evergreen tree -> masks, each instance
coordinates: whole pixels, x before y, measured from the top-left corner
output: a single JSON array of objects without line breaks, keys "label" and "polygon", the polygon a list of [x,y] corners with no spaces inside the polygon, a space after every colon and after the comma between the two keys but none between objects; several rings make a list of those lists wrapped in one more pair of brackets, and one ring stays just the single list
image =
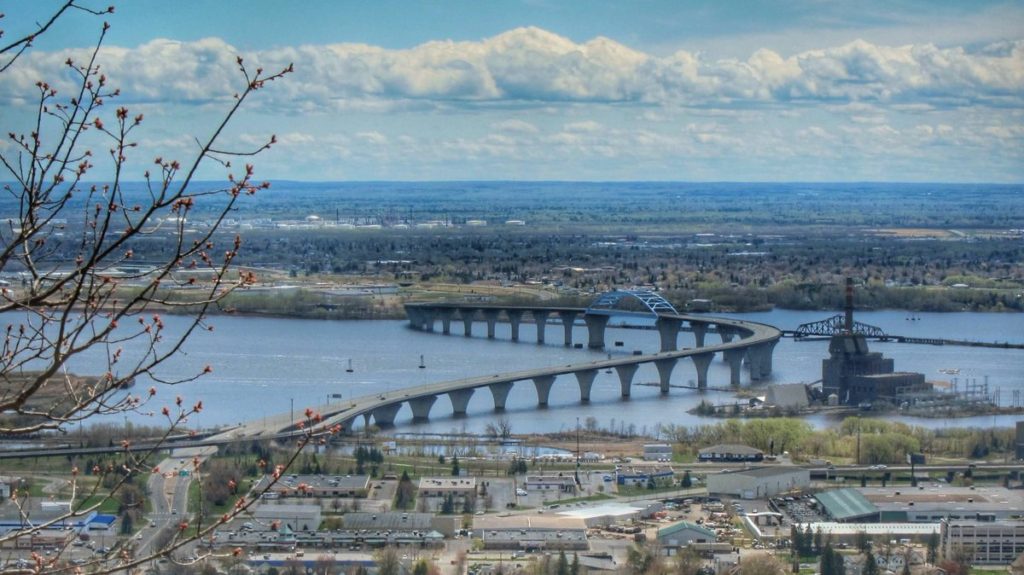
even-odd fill
[{"label": "evergreen tree", "polygon": [[939,536],[937,532],[933,531],[929,536],[927,543],[927,562],[930,564],[935,564],[938,558]]},{"label": "evergreen tree", "polygon": [[451,471],[453,476],[459,476],[461,472],[459,462],[457,455],[453,455],[451,459]]},{"label": "evergreen tree", "polygon": [[686,470],[680,484],[682,488],[686,489],[692,487],[692,479],[689,470]]},{"label": "evergreen tree", "polygon": [[862,570],[862,575],[879,575],[879,569],[876,562],[875,557],[869,549],[865,555],[865,560],[864,567]]},{"label": "evergreen tree", "polygon": [[556,575],[569,575],[569,566],[567,558],[563,549],[559,553],[556,570]]},{"label": "evergreen tree", "polygon": [[570,566],[570,575],[580,575],[580,565],[579,561],[578,554],[574,552],[573,556],[573,560]]}]

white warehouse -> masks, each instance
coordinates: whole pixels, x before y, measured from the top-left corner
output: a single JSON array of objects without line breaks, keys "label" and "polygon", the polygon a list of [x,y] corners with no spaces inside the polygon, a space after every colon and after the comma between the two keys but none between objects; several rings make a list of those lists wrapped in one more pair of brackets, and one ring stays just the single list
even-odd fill
[{"label": "white warehouse", "polygon": [[810,483],[810,473],[807,469],[789,466],[780,467],[759,467],[707,475],[707,488],[710,495],[728,495],[748,499],[763,498],[794,490],[799,490],[808,487]]}]

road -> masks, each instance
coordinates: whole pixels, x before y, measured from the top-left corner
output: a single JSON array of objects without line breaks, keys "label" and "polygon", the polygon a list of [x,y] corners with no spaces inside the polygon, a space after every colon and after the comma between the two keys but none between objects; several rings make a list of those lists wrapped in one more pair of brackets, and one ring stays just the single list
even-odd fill
[{"label": "road", "polygon": [[[208,446],[195,448],[177,449],[166,459],[160,462],[158,466],[161,472],[151,474],[148,481],[151,509],[147,524],[136,533],[134,556],[139,557],[149,555],[158,550],[160,536],[161,532],[177,530],[180,522],[188,517],[188,488],[193,479],[194,458],[201,463],[216,452],[217,447]],[[182,475],[182,470],[187,471],[187,475]]]}]

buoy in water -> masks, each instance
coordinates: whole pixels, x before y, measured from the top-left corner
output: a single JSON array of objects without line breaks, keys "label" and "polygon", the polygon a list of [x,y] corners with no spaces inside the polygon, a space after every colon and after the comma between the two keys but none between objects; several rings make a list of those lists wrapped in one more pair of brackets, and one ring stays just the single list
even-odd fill
[{"label": "buoy in water", "polygon": [[346,372],[351,373],[354,371],[352,365],[352,358],[348,359],[348,366],[347,364]]},{"label": "buoy in water", "polygon": [[420,358],[420,362],[418,367],[421,369],[425,368],[424,357],[421,353]]}]

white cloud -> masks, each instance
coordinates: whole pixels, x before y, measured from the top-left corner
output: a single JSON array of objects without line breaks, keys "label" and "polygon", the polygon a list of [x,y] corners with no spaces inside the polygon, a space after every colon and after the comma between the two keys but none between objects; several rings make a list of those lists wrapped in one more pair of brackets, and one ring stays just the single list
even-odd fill
[{"label": "white cloud", "polygon": [[[1024,90],[1024,40],[1003,42],[972,51],[962,47],[940,48],[930,44],[886,46],[859,40],[840,46],[806,51],[786,57],[767,49],[756,50],[748,59],[711,59],[683,50],[666,57],[653,57],[602,36],[581,44],[539,28],[518,28],[478,42],[433,41],[401,51],[360,44],[308,45],[265,50],[250,58],[271,71],[295,62],[295,74],[272,89],[273,103],[280,113],[331,110],[379,101],[477,102],[510,101],[542,104],[562,102],[632,102],[698,104],[785,102],[793,100],[914,105],[1019,104]],[[230,97],[239,87],[234,48],[221,40],[212,38],[189,42],[158,39],[134,48],[105,48],[100,58],[106,72],[129,100],[198,102]],[[9,102],[24,95],[38,78],[56,74],[68,53],[34,52],[6,74],[0,89],[0,97]],[[70,52],[77,61],[85,60],[85,51]]]}]

